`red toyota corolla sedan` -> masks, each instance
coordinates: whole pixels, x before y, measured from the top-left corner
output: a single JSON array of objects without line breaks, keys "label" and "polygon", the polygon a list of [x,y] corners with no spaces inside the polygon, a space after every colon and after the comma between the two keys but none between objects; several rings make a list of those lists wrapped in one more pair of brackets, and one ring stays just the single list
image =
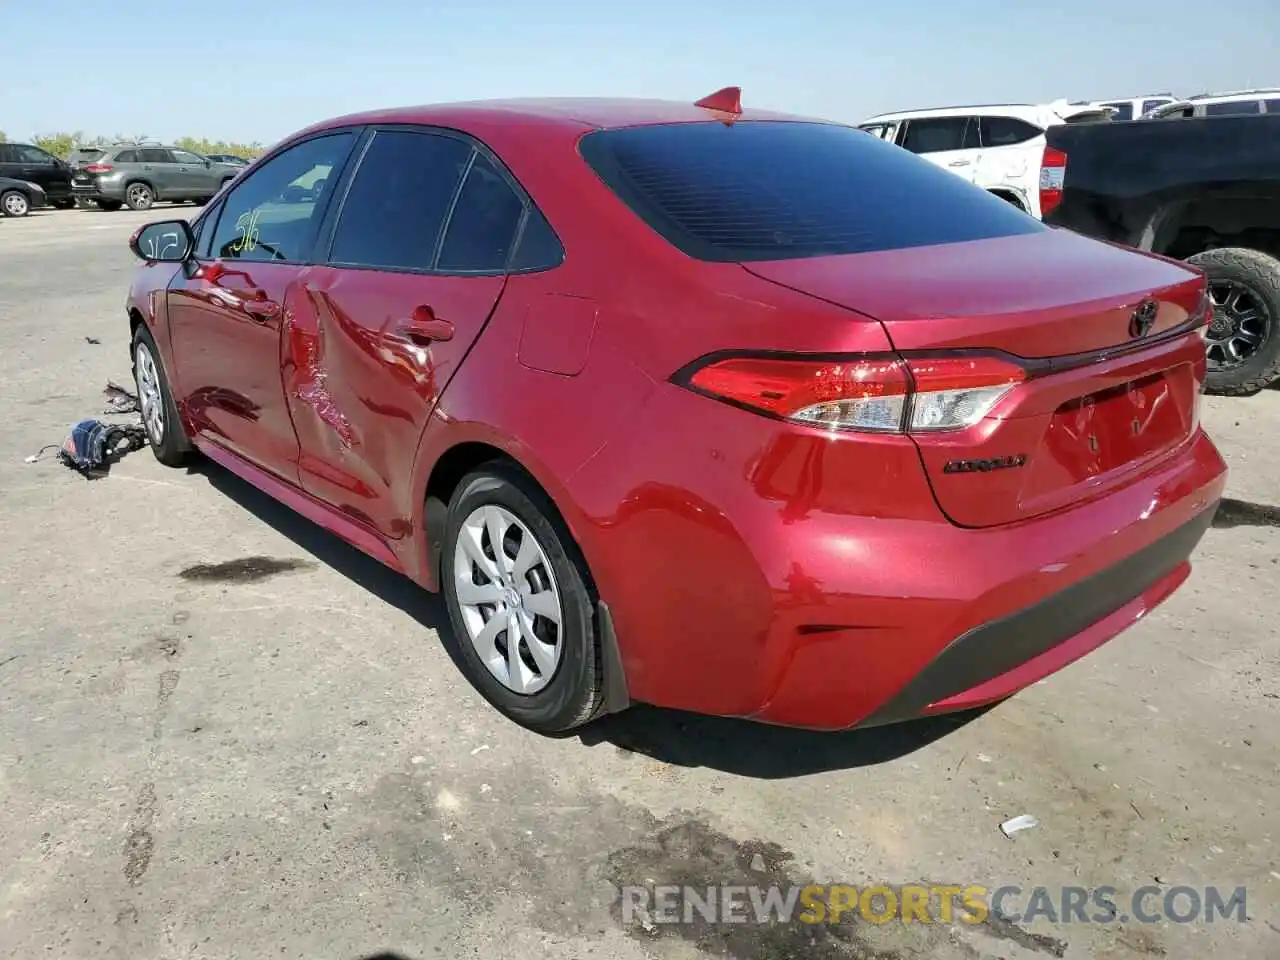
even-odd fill
[{"label": "red toyota corolla sedan", "polygon": [[1224,487],[1225,465],[1198,422],[1209,305],[1202,276],[1184,265],[1046,227],[1005,202],[909,153],[848,126],[743,110],[734,88],[695,103],[595,100],[514,101],[388,110],[323,122],[286,140],[248,169],[195,219],[148,225],[130,243],[144,261],[128,302],[137,385],[155,456],[171,465],[198,451],[447,600],[457,658],[482,694],[513,720],[538,731],[562,731],[635,701],[825,730],[883,723],[991,703],[1070,663],[1132,624],[1179,587]]}]

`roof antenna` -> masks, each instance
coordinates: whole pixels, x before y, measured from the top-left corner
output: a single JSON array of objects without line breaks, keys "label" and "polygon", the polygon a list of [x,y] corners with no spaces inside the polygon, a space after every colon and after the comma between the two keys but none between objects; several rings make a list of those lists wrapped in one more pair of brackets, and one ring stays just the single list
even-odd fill
[{"label": "roof antenna", "polygon": [[741,88],[736,86],[730,86],[721,89],[695,102],[695,106],[715,111],[740,115],[742,111],[741,102]]}]

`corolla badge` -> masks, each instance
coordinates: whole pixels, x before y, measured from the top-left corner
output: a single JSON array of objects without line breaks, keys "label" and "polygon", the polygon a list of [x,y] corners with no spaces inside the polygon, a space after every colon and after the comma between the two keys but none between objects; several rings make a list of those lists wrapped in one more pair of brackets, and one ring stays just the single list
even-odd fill
[{"label": "corolla badge", "polygon": [[1131,338],[1137,339],[1146,336],[1151,330],[1154,325],[1158,310],[1157,302],[1152,299],[1146,299],[1131,314],[1129,326],[1129,334]]},{"label": "corolla badge", "polygon": [[1015,455],[986,459],[952,460],[945,463],[942,472],[946,474],[963,473],[986,473],[996,470],[1015,468],[1024,466],[1028,460],[1024,453]]}]

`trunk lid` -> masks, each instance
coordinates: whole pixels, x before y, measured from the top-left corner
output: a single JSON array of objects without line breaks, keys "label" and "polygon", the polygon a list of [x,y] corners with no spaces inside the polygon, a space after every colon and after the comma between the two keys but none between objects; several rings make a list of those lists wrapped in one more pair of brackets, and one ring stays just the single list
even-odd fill
[{"label": "trunk lid", "polygon": [[[937,503],[952,523],[981,527],[1017,522],[1103,494],[1185,443],[1198,428],[1199,396],[1205,372],[1204,343],[1195,330],[1172,336],[1202,305],[1204,278],[1187,267],[1056,229],[1033,235],[859,255],[747,263],[742,265],[757,276],[879,319],[898,353],[1000,352],[1019,359],[1028,373],[982,420],[964,430],[912,433]],[[1135,315],[1149,300],[1155,307],[1149,323],[1135,323]]]}]

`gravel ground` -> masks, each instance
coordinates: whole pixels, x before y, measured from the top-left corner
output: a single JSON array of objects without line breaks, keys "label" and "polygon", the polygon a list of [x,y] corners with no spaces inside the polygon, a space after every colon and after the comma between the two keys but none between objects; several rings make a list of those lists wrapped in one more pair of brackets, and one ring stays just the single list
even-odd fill
[{"label": "gravel ground", "polygon": [[[152,213],[46,212],[0,227],[0,530],[0,864],[0,954],[78,958],[270,957],[701,958],[1134,958],[1275,957],[1280,954],[1280,854],[1273,839],[1280,744],[1280,565],[1280,391],[1207,403],[1205,422],[1232,465],[1229,496],[1253,507],[1228,504],[1198,550],[1192,580],[1156,613],[1087,659],[976,718],[841,735],[817,735],[639,708],[564,739],[542,739],[509,724],[473,694],[438,643],[447,622],[440,603],[213,466],[166,471],[145,451],[126,457],[106,479],[89,483],[50,460],[23,460],[102,407],[105,380],[129,381],[124,300],[132,265],[125,238]],[[1130,923],[851,924],[834,927],[624,923],[615,884],[749,882],[932,883],[1022,888],[1004,907],[1026,906],[1032,888],[1115,886],[1118,904],[1142,885],[1247,887],[1247,921]],[[1006,839],[998,824],[1025,812],[1040,826]]]}]

